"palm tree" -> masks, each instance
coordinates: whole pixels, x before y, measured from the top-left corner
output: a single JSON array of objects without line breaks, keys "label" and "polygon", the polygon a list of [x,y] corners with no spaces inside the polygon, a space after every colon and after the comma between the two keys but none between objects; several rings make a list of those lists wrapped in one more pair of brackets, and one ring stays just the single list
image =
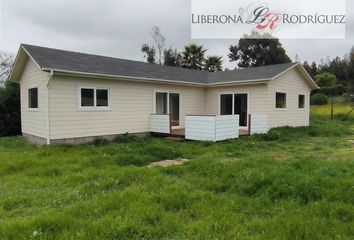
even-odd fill
[{"label": "palm tree", "polygon": [[213,72],[222,71],[222,57],[216,56],[208,56],[206,60],[205,59],[205,63],[204,70],[206,71]]},{"label": "palm tree", "polygon": [[195,44],[191,44],[187,45],[182,53],[182,67],[185,68],[191,69],[202,70],[203,68],[204,63],[205,59],[204,57],[205,53],[208,50],[203,49],[203,46],[201,45],[199,46]]}]

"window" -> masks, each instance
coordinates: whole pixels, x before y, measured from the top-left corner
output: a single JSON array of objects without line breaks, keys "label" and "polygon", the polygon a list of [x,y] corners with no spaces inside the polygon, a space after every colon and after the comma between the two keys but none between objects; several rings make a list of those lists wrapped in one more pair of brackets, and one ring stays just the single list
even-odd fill
[{"label": "window", "polygon": [[220,115],[232,115],[233,113],[233,94],[221,94],[220,97]]},{"label": "window", "polygon": [[285,109],[286,107],[286,93],[282,93],[276,92],[276,108],[279,109]]},{"label": "window", "polygon": [[298,108],[304,108],[305,106],[305,95],[299,95],[298,98]]},{"label": "window", "polygon": [[38,107],[38,88],[30,88],[32,89],[28,89],[28,107],[31,109],[37,109]]},{"label": "window", "polygon": [[162,114],[160,115],[167,114],[168,114],[167,104],[168,100],[168,93],[164,92],[156,92],[156,104],[155,102],[156,108],[156,114]]},{"label": "window", "polygon": [[82,88],[81,91],[81,107],[94,107],[94,89],[90,89]]},{"label": "window", "polygon": [[97,89],[96,91],[97,107],[108,107],[108,90],[106,89]]},{"label": "window", "polygon": [[109,89],[97,88],[80,88],[79,94],[81,95],[79,96],[80,102],[80,107],[82,108],[89,109],[93,109],[97,108],[98,109],[103,108],[108,108],[110,103],[109,98]]}]

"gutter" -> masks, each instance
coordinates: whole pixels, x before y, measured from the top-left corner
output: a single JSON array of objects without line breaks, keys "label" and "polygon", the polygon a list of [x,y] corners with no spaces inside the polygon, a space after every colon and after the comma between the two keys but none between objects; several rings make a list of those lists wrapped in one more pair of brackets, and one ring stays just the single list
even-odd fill
[{"label": "gutter", "polygon": [[265,83],[272,79],[243,80],[226,82],[214,83],[198,83],[182,81],[170,80],[153,78],[135,77],[130,76],[118,75],[99,74],[74,71],[55,69],[45,68],[40,69],[47,72],[52,72],[52,74],[65,75],[75,75],[85,77],[90,77],[92,78],[97,77],[109,79],[134,80],[133,81],[152,83],[150,82],[169,84],[175,84],[192,86],[201,87],[218,87],[234,85],[256,84],[261,83]]},{"label": "gutter", "polygon": [[49,86],[50,82],[52,79],[54,75],[54,71],[52,69],[50,72],[48,81],[46,85],[46,123],[47,135],[46,137],[47,145],[49,145],[51,144],[50,139],[50,115],[49,98]]}]

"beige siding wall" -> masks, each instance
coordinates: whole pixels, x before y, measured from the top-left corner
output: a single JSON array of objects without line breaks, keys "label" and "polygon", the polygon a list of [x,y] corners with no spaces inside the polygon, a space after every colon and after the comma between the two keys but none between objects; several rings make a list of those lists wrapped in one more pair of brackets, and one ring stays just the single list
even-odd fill
[{"label": "beige siding wall", "polygon": [[221,93],[248,93],[249,103],[249,113],[265,113],[268,105],[267,98],[267,92],[268,92],[266,84],[260,84],[256,85],[247,85],[241,86],[219,87],[207,88],[206,93],[206,114],[219,114],[219,106],[220,102],[219,97]]},{"label": "beige siding wall", "polygon": [[[295,68],[267,84],[250,85],[223,87],[211,87],[207,88],[176,85],[100,79],[56,76],[49,83],[49,99],[50,139],[56,139],[77,138],[84,137],[123,134],[127,132],[132,133],[149,132],[149,117],[153,110],[154,91],[158,90],[176,92],[180,92],[180,114],[181,126],[184,127],[185,115],[189,114],[194,115],[219,114],[219,94],[224,93],[248,93],[249,99],[249,113],[268,114],[268,128],[288,125],[293,126],[309,126],[309,114],[310,88]],[[46,115],[46,86],[50,74],[42,72],[32,60],[28,60],[20,80],[21,92],[22,132],[28,134],[44,138],[47,134]],[[81,110],[78,106],[78,87],[107,87],[111,89],[111,109],[107,111],[92,110],[88,111]],[[38,87],[39,99],[39,106],[38,111],[28,110],[28,88]],[[287,108],[283,110],[275,109],[275,95],[277,91],[287,93]],[[305,94],[305,109],[298,109],[298,94]]]},{"label": "beige siding wall", "polygon": [[[128,81],[111,80],[55,76],[50,83],[49,90],[50,114],[50,123],[51,139],[58,139],[94,136],[112,135],[116,134],[148,132],[150,130],[149,121],[150,114],[153,113],[153,104],[154,90],[163,90],[179,92],[181,109],[180,118],[182,121],[182,126],[184,126],[184,116],[187,114],[204,114],[205,108],[205,89],[196,87],[180,86],[165,84],[143,83]],[[79,86],[84,87],[109,87],[111,90],[111,110],[107,111],[81,111],[78,107],[77,90]]]},{"label": "beige siding wall", "polygon": [[[46,85],[49,78],[49,74],[41,71],[33,61],[29,59],[27,62],[21,77],[20,79],[21,99],[21,112],[22,132],[28,134],[40,137],[45,138],[47,137],[46,110]],[[38,110],[32,110],[28,108],[28,88],[38,88]]]},{"label": "beige siding wall", "polygon": [[[268,122],[269,128],[283,126],[309,126],[310,95],[311,89],[307,83],[300,74],[297,69],[292,69],[269,83],[268,96],[270,104],[268,108]],[[275,106],[276,92],[282,92],[286,93],[286,109],[276,109]],[[305,95],[305,109],[298,109],[298,94]]]}]

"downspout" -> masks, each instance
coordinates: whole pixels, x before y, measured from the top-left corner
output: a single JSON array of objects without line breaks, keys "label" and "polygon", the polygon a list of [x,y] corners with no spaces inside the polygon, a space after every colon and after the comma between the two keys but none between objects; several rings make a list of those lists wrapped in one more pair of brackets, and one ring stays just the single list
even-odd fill
[{"label": "downspout", "polygon": [[50,71],[49,79],[46,85],[46,119],[47,137],[47,145],[50,145],[50,118],[49,113],[50,115],[49,100],[49,84],[53,77],[55,71],[51,70]]}]

